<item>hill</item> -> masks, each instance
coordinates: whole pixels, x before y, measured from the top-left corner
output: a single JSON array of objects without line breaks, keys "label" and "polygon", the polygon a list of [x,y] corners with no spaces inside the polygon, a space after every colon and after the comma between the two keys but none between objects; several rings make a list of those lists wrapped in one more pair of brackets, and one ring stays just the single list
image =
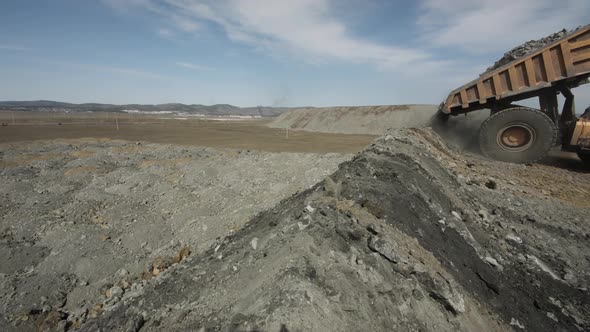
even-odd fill
[{"label": "hill", "polygon": [[196,104],[189,105],[178,103],[156,104],[157,105],[143,104],[127,104],[123,105],[92,103],[77,104],[42,100],[37,101],[6,101],[0,102],[0,110],[25,111],[83,112],[114,112],[167,114],[188,115],[221,116],[239,116],[272,117],[277,116],[284,112],[289,110],[289,108],[259,106],[243,108],[227,104],[206,105]]}]

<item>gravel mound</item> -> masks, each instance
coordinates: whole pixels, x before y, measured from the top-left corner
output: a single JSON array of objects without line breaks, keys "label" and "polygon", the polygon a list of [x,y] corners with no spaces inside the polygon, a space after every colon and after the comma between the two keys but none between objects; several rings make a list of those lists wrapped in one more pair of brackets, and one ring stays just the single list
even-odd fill
[{"label": "gravel mound", "polygon": [[494,65],[488,68],[482,75],[489,72],[501,67],[515,60],[519,59],[540,49],[563,38],[568,35],[578,30],[580,28],[573,30],[569,31],[565,29],[559,31],[537,40],[531,40],[524,43],[505,53],[504,56],[494,63]]},{"label": "gravel mound", "polygon": [[280,128],[299,129],[309,131],[350,134],[363,134],[380,135],[390,128],[424,127],[429,125],[432,115],[436,113],[438,107],[434,105],[396,105],[394,106],[372,106],[350,107],[304,108],[291,110],[279,116],[268,125],[273,128]]},{"label": "gravel mound", "polygon": [[549,166],[512,165],[460,154],[446,147],[437,135],[425,128],[390,132],[315,186],[278,204],[253,218],[244,228],[219,240],[202,253],[190,256],[132,292],[125,293],[117,304],[104,303],[102,314],[81,324],[80,331],[110,330],[121,331],[195,330],[200,331],[380,331],[403,330],[469,331],[546,330],[590,330],[590,271],[588,229],[590,178],[588,173],[576,174]]},{"label": "gravel mound", "polygon": [[84,319],[99,315],[105,308],[138,291],[142,286],[192,255],[198,255],[239,229],[260,211],[270,208],[285,198],[310,187],[335,170],[337,165],[352,156],[335,154],[267,153],[243,150],[225,150],[108,140],[85,139],[46,141],[0,145],[0,288],[0,331],[56,330],[77,327]]}]

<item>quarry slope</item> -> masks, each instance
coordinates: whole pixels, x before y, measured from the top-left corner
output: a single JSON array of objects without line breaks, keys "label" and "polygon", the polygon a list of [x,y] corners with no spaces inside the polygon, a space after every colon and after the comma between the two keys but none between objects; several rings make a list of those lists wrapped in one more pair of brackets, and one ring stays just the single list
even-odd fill
[{"label": "quarry slope", "polygon": [[204,331],[380,331],[403,330],[438,331],[491,331],[524,330],[581,331],[590,329],[590,301],[588,286],[590,281],[589,214],[590,175],[544,165],[525,166],[501,163],[461,154],[449,148],[430,129],[409,129],[389,132],[351,160],[342,163],[337,171],[311,188],[287,199],[250,220],[242,229],[216,242],[206,251],[192,255],[150,280],[137,281],[114,301],[104,297],[100,315],[67,316],[71,328],[83,331],[108,330],[125,331],[191,330]]},{"label": "quarry slope", "polygon": [[363,134],[380,135],[390,128],[424,127],[429,125],[430,119],[435,113],[438,107],[434,105],[395,105],[393,106],[370,106],[348,107],[304,108],[290,110],[282,114],[270,123],[269,127],[279,128],[299,129],[309,131],[351,134]]}]

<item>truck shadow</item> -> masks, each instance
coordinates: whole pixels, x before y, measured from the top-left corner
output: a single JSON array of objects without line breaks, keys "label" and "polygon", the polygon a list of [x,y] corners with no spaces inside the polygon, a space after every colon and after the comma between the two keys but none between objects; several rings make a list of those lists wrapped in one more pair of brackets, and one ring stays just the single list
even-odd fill
[{"label": "truck shadow", "polygon": [[556,150],[551,150],[548,156],[539,161],[538,163],[543,165],[561,168],[570,171],[578,173],[583,173],[585,174],[590,173],[590,165],[586,164],[579,159],[575,153]]}]

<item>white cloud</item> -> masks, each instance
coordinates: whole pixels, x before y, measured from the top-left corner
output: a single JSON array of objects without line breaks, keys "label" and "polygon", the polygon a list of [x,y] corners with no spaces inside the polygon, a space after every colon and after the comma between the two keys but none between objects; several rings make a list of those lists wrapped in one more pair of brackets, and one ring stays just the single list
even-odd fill
[{"label": "white cloud", "polygon": [[87,64],[70,62],[63,61],[45,60],[40,61],[48,64],[68,67],[76,69],[85,70],[89,70],[99,72],[108,72],[117,74],[121,74],[143,78],[154,79],[165,79],[168,77],[159,74],[132,68],[121,67],[106,65]]},{"label": "white cloud", "polygon": [[207,71],[214,70],[214,68],[207,66],[199,65],[191,63],[185,62],[176,62],[176,65],[181,67],[193,70],[203,71]]},{"label": "white cloud", "polygon": [[168,38],[174,36],[174,32],[169,29],[165,28],[161,28],[157,30],[157,33],[159,36]]},{"label": "white cloud", "polygon": [[[286,59],[316,64],[332,63],[367,64],[390,75],[395,75],[397,92],[401,96],[416,95],[416,103],[423,99],[441,98],[451,89],[476,77],[490,63],[478,63],[480,57],[471,55],[499,56],[512,47],[531,39],[536,39],[565,27],[571,28],[586,23],[590,9],[590,0],[419,0],[420,14],[415,18],[415,25],[399,28],[415,30],[419,40],[411,44],[380,43],[354,34],[346,20],[336,16],[335,5],[338,0],[116,0],[116,7],[143,9],[165,20],[170,26],[170,33],[203,33],[212,26],[224,32],[228,40],[250,47],[264,54]],[[179,61],[176,65],[192,70],[204,70],[201,66]],[[359,7],[365,5],[364,0],[358,0]]]},{"label": "white cloud", "polygon": [[473,53],[501,53],[528,40],[540,38],[563,28],[573,28],[579,25],[588,24],[590,9],[590,0],[562,0],[558,1],[550,0],[424,0],[421,4],[423,14],[417,20],[419,26],[424,33],[424,42],[440,47],[457,48]]},{"label": "white cloud", "polygon": [[158,1],[130,0],[131,2],[168,19],[177,27],[188,32],[193,24],[197,27],[204,22],[217,25],[223,29],[230,40],[275,54],[295,56],[309,62],[317,63],[336,60],[355,63],[367,63],[391,70],[406,70],[409,65],[420,66],[425,60],[433,64],[437,62],[426,52],[413,48],[380,44],[352,36],[345,24],[331,15],[331,0],[292,0],[286,1],[264,0],[162,0]]},{"label": "white cloud", "polygon": [[31,48],[18,45],[14,45],[0,44],[0,50],[17,51],[29,51],[33,50]]}]

